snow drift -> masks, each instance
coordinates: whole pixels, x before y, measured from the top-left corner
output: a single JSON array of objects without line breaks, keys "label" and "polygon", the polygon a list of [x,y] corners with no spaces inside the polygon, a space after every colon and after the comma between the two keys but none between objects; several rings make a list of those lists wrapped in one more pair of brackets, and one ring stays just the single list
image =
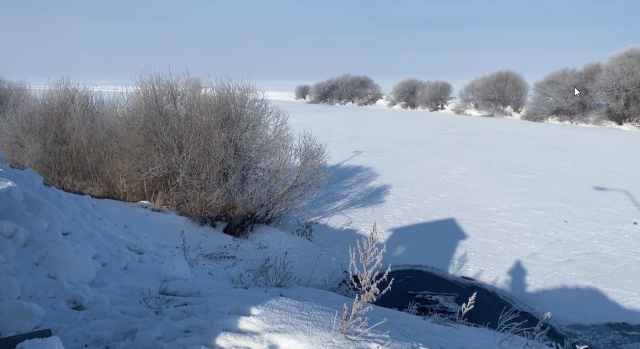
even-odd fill
[{"label": "snow drift", "polygon": [[[373,322],[385,317],[390,320],[381,331],[391,330],[389,334],[374,332],[363,342],[351,342],[335,332],[334,325],[335,313],[348,299],[330,292],[301,287],[286,289],[242,288],[231,282],[239,272],[267,256],[289,251],[296,275],[311,280],[309,273],[315,260],[329,271],[333,257],[322,252],[320,247],[302,238],[267,227],[261,227],[247,240],[235,239],[212,228],[198,226],[188,219],[168,212],[154,212],[145,204],[131,204],[70,194],[42,185],[42,179],[32,170],[18,171],[0,162],[0,314],[0,337],[50,327],[56,337],[45,341],[24,342],[21,348],[36,348],[47,345],[59,348],[58,338],[65,348],[155,348],[159,347],[174,348],[320,348],[328,346],[339,348],[376,348],[388,343],[388,348],[506,348],[511,346],[497,344],[491,331],[464,327],[458,329],[432,324],[414,316],[377,307],[370,314]],[[217,260],[201,260],[190,254],[191,267],[185,262],[180,237],[181,230],[193,248],[234,257]],[[143,306],[143,299],[156,308]]]}]

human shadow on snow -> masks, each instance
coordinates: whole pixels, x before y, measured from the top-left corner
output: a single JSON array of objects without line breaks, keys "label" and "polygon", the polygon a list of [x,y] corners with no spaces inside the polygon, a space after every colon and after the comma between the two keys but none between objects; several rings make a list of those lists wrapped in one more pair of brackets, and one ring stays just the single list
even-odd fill
[{"label": "human shadow on snow", "polygon": [[[582,314],[580,322],[588,323],[592,321],[591,317],[617,323],[626,322],[626,324],[615,324],[583,326],[570,326],[567,330],[577,336],[587,336],[583,343],[592,345],[589,348],[623,348],[630,343],[640,343],[640,328],[631,324],[640,324],[640,311],[626,308],[610,298],[597,288],[568,286],[532,291],[527,280],[527,271],[522,261],[516,260],[508,272],[510,282],[507,288],[499,292],[516,305],[531,302],[530,306],[537,304],[536,308],[540,308],[540,303],[544,303],[545,309],[540,309],[553,313],[558,309],[573,309],[574,314]],[[459,243],[468,238],[467,234],[454,218],[414,224],[394,229],[386,241],[387,249],[387,260],[392,259],[395,265],[414,264],[419,260],[421,266],[437,269],[434,275],[439,275],[454,282],[464,284],[469,282],[449,273],[449,270],[463,270],[459,263],[469,263],[466,259],[455,258],[456,254],[463,257],[467,254],[457,251]],[[614,339],[604,344],[597,342],[604,332]],[[496,290],[496,287],[477,281],[472,282],[488,290]],[[629,327],[636,331],[637,335],[629,335]],[[433,291],[439,291],[440,285],[434,285]],[[428,289],[416,291],[431,291]]]},{"label": "human shadow on snow", "polygon": [[592,322],[589,316],[597,318],[608,318],[610,322],[619,322],[640,323],[640,312],[623,307],[610,298],[595,287],[578,287],[578,286],[554,288],[535,291],[529,291],[529,286],[527,282],[527,271],[520,260],[517,260],[509,271],[510,280],[509,289],[509,293],[517,298],[526,298],[531,299],[537,302],[544,300],[545,304],[550,304],[548,311],[553,312],[555,307],[566,309],[573,309],[577,312],[585,314],[584,322]]},{"label": "human shadow on snow", "polygon": [[[463,280],[448,273],[452,266],[460,263],[455,257],[460,243],[469,237],[454,217],[440,220],[409,225],[391,229],[391,233],[386,241],[387,251],[385,261],[391,260],[396,265],[419,260],[421,265],[432,268],[439,269],[436,274],[463,286],[473,284],[491,291],[496,291],[495,287],[476,281]],[[520,306],[529,302],[538,303],[538,300],[544,300],[547,308],[542,310],[554,313],[556,307],[564,309],[572,309],[600,318],[602,314],[611,314],[612,320],[621,321],[639,319],[640,315],[637,311],[624,308],[595,287],[562,287],[543,290],[532,291],[527,279],[527,270],[520,260],[514,262],[508,273],[510,284],[498,294]],[[348,267],[348,245],[354,246],[356,240],[362,238],[366,232],[347,227],[336,228],[326,224],[318,224],[315,244],[324,244],[328,249],[320,252],[320,256],[308,256],[319,264],[328,263],[333,265],[318,266],[316,273],[335,271],[334,278],[324,275],[336,283],[349,275],[342,275],[342,267]],[[620,329],[612,325],[598,325],[594,327],[579,327],[571,326],[567,329],[571,338],[585,336],[580,343],[590,345],[589,349],[608,348],[623,348],[630,343],[635,343],[633,336],[628,334],[629,328]],[[603,345],[596,341],[606,326],[607,334],[615,338]],[[242,325],[231,322],[220,331],[235,332]],[[393,281],[398,291],[406,287],[408,281],[399,279]],[[256,299],[251,305],[258,306],[265,303],[266,299]],[[435,283],[435,288],[431,291],[442,292],[442,285]],[[497,321],[497,314],[492,314],[490,319],[482,321]],[[465,301],[469,295],[460,293],[460,301]],[[428,291],[431,284],[427,283],[425,289],[413,291]],[[303,282],[312,278],[302,275]],[[315,273],[310,269],[309,274]],[[393,331],[389,336],[394,337]]]},{"label": "human shadow on snow", "polygon": [[[461,280],[458,276],[452,275],[448,271],[463,270],[468,260],[464,251],[458,251],[460,243],[469,237],[454,217],[393,228],[386,242],[387,250],[386,261],[392,260],[394,265],[413,264],[419,261],[420,265],[437,269],[439,275],[454,281]],[[348,210],[371,207],[383,204],[391,189],[391,185],[379,183],[379,174],[372,168],[367,166],[347,164],[353,157],[358,156],[361,152],[355,152],[354,156],[340,163],[328,167],[329,178],[326,186],[313,197],[308,206],[317,218],[328,218],[343,214]],[[531,301],[544,300],[549,309],[542,309],[553,313],[555,306],[564,309],[574,309],[601,319],[603,315],[609,315],[613,321],[639,322],[640,313],[634,310],[625,308],[594,287],[561,287],[543,290],[531,291],[527,281],[527,272],[523,263],[517,260],[509,270],[510,284],[501,293],[516,300]],[[336,283],[344,276],[341,271],[348,266],[348,246],[355,246],[355,242],[367,233],[353,229],[349,222],[339,228],[324,224],[317,224],[314,243],[324,246],[319,256],[308,256],[318,263],[332,263],[324,271],[334,270],[335,274],[331,276],[325,275],[326,279]],[[622,191],[640,211],[640,203],[627,191],[595,187],[596,191]],[[495,287],[476,281],[472,281],[477,285],[495,291]],[[303,277],[306,281],[315,278],[311,269],[309,278]]]},{"label": "human shadow on snow", "polygon": [[[549,311],[553,314],[556,308],[569,309],[578,314],[582,314],[580,322],[589,324],[565,324],[565,331],[584,345],[588,345],[592,349],[609,349],[634,347],[640,343],[640,312],[626,308],[611,299],[597,288],[591,287],[562,287],[533,291],[528,290],[529,286],[526,279],[527,272],[521,261],[517,260],[509,271],[510,280],[509,293],[517,299],[527,298],[536,303],[544,302]],[[592,318],[609,319],[606,323],[592,324]]]},{"label": "human shadow on snow", "polygon": [[[459,243],[468,238],[467,234],[454,218],[449,218],[430,222],[420,223],[392,229],[392,233],[386,241],[387,249],[387,258],[392,258],[395,264],[415,264],[416,259],[423,265],[440,270],[443,275],[448,275],[450,270],[463,269],[458,266],[461,262],[455,258]],[[516,260],[508,273],[510,283],[507,290],[509,294],[519,299],[545,300],[547,304],[556,304],[564,309],[571,308],[591,314],[598,318],[609,318],[613,321],[620,321],[640,323],[640,312],[625,308],[612,300],[596,287],[562,287],[535,291],[531,291],[527,281],[527,271],[522,261]],[[553,313],[554,309],[545,309]]]}]

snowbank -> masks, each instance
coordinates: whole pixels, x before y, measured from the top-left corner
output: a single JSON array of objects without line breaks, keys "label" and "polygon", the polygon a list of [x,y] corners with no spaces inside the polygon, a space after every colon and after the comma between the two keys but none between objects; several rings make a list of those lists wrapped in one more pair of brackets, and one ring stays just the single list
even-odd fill
[{"label": "snowbank", "polygon": [[53,337],[38,339],[33,339],[25,341],[19,344],[15,349],[65,349],[59,337],[53,336]]},{"label": "snowbank", "polygon": [[[482,329],[462,327],[458,329],[431,324],[417,317],[376,306],[369,319],[373,324],[386,317],[390,320],[360,342],[349,341],[336,332],[335,313],[351,300],[330,292],[302,287],[287,289],[266,289],[238,283],[238,275],[257,266],[268,256],[281,256],[287,250],[295,274],[303,285],[324,285],[339,268],[340,262],[328,247],[273,228],[260,227],[246,240],[235,239],[209,227],[199,227],[186,218],[170,213],[153,212],[143,204],[124,203],[69,194],[42,185],[42,179],[30,170],[18,171],[0,162],[0,280],[0,335],[4,336],[49,327],[57,337],[25,342],[20,348],[88,348],[318,348],[373,348],[388,344],[387,348],[510,348],[497,343],[492,332]],[[180,234],[183,230],[190,248],[185,259]],[[347,246],[339,246],[339,255],[346,255]]]},{"label": "snowbank", "polygon": [[0,302],[0,314],[2,315],[0,318],[0,335],[5,336],[10,336],[31,331],[33,329],[41,322],[45,315],[45,311],[37,304],[30,302],[18,300]]}]

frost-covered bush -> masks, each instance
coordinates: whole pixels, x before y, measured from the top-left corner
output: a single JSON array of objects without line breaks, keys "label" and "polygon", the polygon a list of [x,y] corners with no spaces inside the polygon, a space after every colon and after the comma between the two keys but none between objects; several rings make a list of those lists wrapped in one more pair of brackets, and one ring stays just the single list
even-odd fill
[{"label": "frost-covered bush", "polygon": [[309,85],[297,85],[295,89],[295,98],[298,99],[306,99],[309,95],[311,91],[311,86]]},{"label": "frost-covered bush", "polygon": [[462,88],[459,94],[460,101],[464,106],[471,107],[491,115],[501,115],[510,114],[511,111],[516,112],[521,112],[526,102],[529,87],[522,75],[510,70],[500,70],[475,79]]},{"label": "frost-covered bush", "polygon": [[[561,121],[587,121],[587,117],[595,111],[597,100],[595,87],[602,70],[601,63],[593,63],[585,66],[581,69],[564,69],[553,72],[534,84],[532,101],[521,118],[532,121],[545,121],[550,117],[556,117]],[[580,96],[575,96],[573,88],[578,88]]]},{"label": "frost-covered bush", "polygon": [[180,79],[169,76],[154,75],[141,77],[134,93],[127,95],[123,115],[127,132],[126,143],[133,146],[130,166],[135,168],[133,199],[161,194],[166,198],[166,205],[192,216],[204,216],[228,222],[224,231],[235,236],[245,233],[256,224],[276,223],[322,185],[325,177],[326,154],[325,147],[309,134],[294,135],[288,124],[288,115],[284,110],[270,103],[265,94],[251,85],[229,81],[208,82],[205,86],[201,80],[188,77]]},{"label": "frost-covered bush", "polygon": [[40,173],[46,184],[73,192],[101,195],[108,166],[107,160],[112,152],[114,140],[109,118],[111,117],[109,104],[97,94],[88,88],[73,83],[68,79],[62,79],[45,89],[40,97],[28,96],[7,108],[3,118],[0,122],[0,151],[5,153],[7,162],[14,166],[21,168],[31,167]]},{"label": "frost-covered bush", "polygon": [[[613,55],[605,65],[598,63],[592,63],[579,70],[573,69],[564,69],[551,73],[534,85],[532,101],[522,119],[534,121],[544,121],[551,117],[556,117],[562,121],[570,121],[589,122],[591,116],[597,112],[603,114],[609,119],[619,124],[630,123],[640,123],[640,48],[632,48]],[[574,87],[580,91],[580,97],[574,96]]]},{"label": "frost-covered bush", "polygon": [[409,108],[414,109],[418,107],[418,103],[417,99],[419,91],[423,89],[425,82],[414,78],[410,78],[399,82],[395,85],[390,94],[391,99],[389,105],[390,107],[397,105],[405,109]]},{"label": "frost-covered bush", "polygon": [[405,109],[409,108],[414,109],[420,107],[428,109],[432,111],[441,110],[445,107],[453,89],[450,83],[443,81],[422,81],[414,78],[410,78],[402,81],[395,85],[391,93],[389,106],[392,107],[398,105]]},{"label": "frost-covered bush", "polygon": [[288,115],[284,110],[270,103],[263,92],[248,84],[229,81],[204,82],[198,78],[155,75],[143,75],[130,92],[107,100],[88,88],[63,80],[47,88],[41,97],[30,99],[10,109],[0,120],[0,151],[6,153],[7,162],[18,167],[32,167],[42,175],[46,183],[70,191],[129,201],[148,201],[172,208],[185,215],[229,222],[224,231],[235,236],[245,234],[256,224],[269,224],[280,220],[322,185],[325,177],[326,148],[307,133],[295,135],[288,125]]},{"label": "frost-covered bush", "polygon": [[[33,121],[28,119],[26,111],[32,111],[35,105],[35,100],[34,95],[30,92],[25,84],[12,82],[4,79],[0,77],[0,153],[5,153],[8,162],[12,157],[17,158],[23,157],[28,153],[25,142],[17,142],[16,136],[11,131],[9,125],[15,125],[11,127],[14,131],[16,120],[19,116],[23,127],[20,130],[23,135],[33,135],[35,130],[30,128],[28,123]],[[18,164],[14,160],[14,165],[23,168],[27,166]],[[29,148],[33,151],[33,147]]]},{"label": "frost-covered bush", "polygon": [[17,105],[32,97],[25,83],[14,82],[6,80],[0,77],[0,116],[7,110],[13,106]]},{"label": "frost-covered bush", "polygon": [[310,103],[342,104],[353,103],[360,106],[374,104],[382,97],[381,87],[368,76],[356,76],[349,74],[344,74],[340,76],[331,78],[321,82],[314,84],[311,90],[310,99]]},{"label": "frost-covered bush", "polygon": [[440,110],[444,109],[452,93],[453,89],[452,85],[450,83],[443,81],[427,81],[422,88],[418,91],[417,102],[420,107],[426,108],[432,111]]},{"label": "frost-covered bush", "polygon": [[628,123],[640,123],[640,47],[635,47],[613,55],[603,67],[601,75],[596,86],[599,98],[605,105],[604,113],[611,120],[619,124]]}]

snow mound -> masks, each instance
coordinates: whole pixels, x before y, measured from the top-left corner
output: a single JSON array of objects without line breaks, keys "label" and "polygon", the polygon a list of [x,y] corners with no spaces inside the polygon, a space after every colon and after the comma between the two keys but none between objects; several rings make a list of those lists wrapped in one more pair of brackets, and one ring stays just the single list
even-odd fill
[{"label": "snow mound", "polygon": [[42,251],[42,255],[37,262],[37,265],[41,265],[46,272],[49,278],[74,284],[87,284],[91,282],[95,276],[96,272],[96,267],[93,261],[93,254],[88,249],[77,246],[69,245],[55,245],[47,247]]},{"label": "snow mound", "polygon": [[4,179],[0,178],[0,197],[7,198],[11,200],[15,203],[21,203],[24,198],[22,191],[13,183]]},{"label": "snow mound", "polygon": [[6,239],[12,240],[16,246],[20,247],[24,247],[29,237],[29,233],[25,230],[12,222],[8,221],[0,221],[0,237],[4,237]]},{"label": "snow mound", "polygon": [[0,276],[0,285],[3,285],[0,288],[0,302],[17,300],[21,293],[21,289],[18,283],[14,279],[4,276]]},{"label": "snow mound", "polygon": [[59,337],[54,336],[52,337],[37,339],[33,339],[25,341],[17,345],[16,349],[65,349]]},{"label": "snow mound", "polygon": [[[340,265],[347,257],[346,245],[336,246],[336,254],[322,241],[314,243],[290,233],[268,227],[256,227],[249,239],[235,239],[213,228],[198,226],[187,218],[168,212],[154,212],[144,205],[103,200],[66,193],[43,185],[40,177],[32,170],[20,171],[0,163],[0,336],[29,332],[35,328],[51,328],[57,339],[36,340],[23,343],[22,348],[94,348],[326,348],[374,348],[386,345],[390,348],[511,348],[495,342],[493,332],[475,328],[452,329],[427,322],[420,318],[376,306],[370,314],[370,323],[376,323],[387,317],[390,321],[371,331],[362,342],[350,341],[337,332],[334,321],[337,311],[353,300],[330,292],[304,287],[282,289],[253,287],[250,273],[258,269],[266,258],[282,260],[285,252],[293,274],[304,286],[333,285],[341,276]],[[189,248],[185,259],[180,234],[183,230]],[[242,273],[250,281],[243,285],[237,280]]]},{"label": "snow mound", "polygon": [[8,301],[0,302],[0,331],[0,336],[9,336],[21,333],[29,332],[37,326],[45,316],[45,310],[35,303],[23,301],[15,300],[13,301]]},{"label": "snow mound", "polygon": [[167,282],[181,280],[190,280],[192,277],[191,270],[187,262],[182,255],[176,255],[166,259],[163,266],[162,281]]}]

